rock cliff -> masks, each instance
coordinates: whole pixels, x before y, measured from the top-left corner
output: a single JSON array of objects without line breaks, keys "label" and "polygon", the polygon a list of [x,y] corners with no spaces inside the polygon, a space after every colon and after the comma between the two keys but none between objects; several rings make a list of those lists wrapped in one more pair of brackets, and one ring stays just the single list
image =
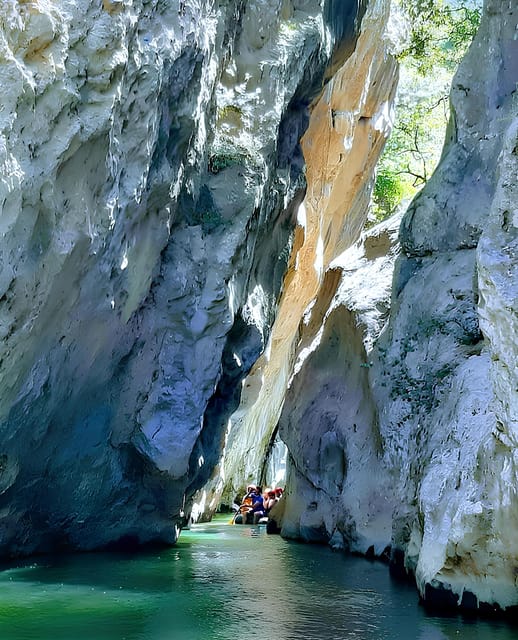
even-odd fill
[{"label": "rock cliff", "polygon": [[[404,550],[406,566],[414,570],[421,593],[429,598],[442,597],[444,590],[452,594],[451,602],[469,607],[518,605],[518,552],[512,531],[517,531],[516,392],[518,377],[515,348],[510,348],[509,340],[516,344],[517,300],[516,262],[518,254],[516,218],[510,222],[518,164],[516,154],[518,43],[516,39],[517,12],[511,4],[488,1],[477,37],[454,79],[451,93],[452,117],[441,163],[429,184],[412,205],[402,223],[401,240],[404,251],[394,282],[394,302],[390,328],[381,343],[386,350],[379,360],[388,387],[375,386],[391,449],[403,460],[416,447],[411,465],[398,464],[395,487],[397,495],[407,495],[406,506],[397,510],[392,542]],[[388,402],[391,393],[399,400],[399,405]]]},{"label": "rock cliff", "polygon": [[479,33],[453,82],[451,120],[440,166],[401,220],[391,220],[359,237],[366,218],[375,163],[389,132],[397,69],[392,56],[398,31],[388,0],[265,0],[261,2],[185,0],[4,0],[0,9],[0,232],[0,554],[16,555],[67,547],[78,549],[175,541],[197,491],[200,511],[213,512],[222,493],[228,497],[248,479],[255,480],[273,443],[282,438],[289,450],[287,493],[279,519],[284,535],[325,542],[370,555],[389,555],[394,568],[413,574],[423,598],[469,607],[505,608],[518,605],[517,314],[517,69],[516,10],[510,1],[487,0]]},{"label": "rock cliff", "polygon": [[373,178],[374,166],[390,131],[391,121],[391,108],[397,81],[397,67],[392,55],[397,35],[390,13],[390,3],[370,2],[362,23],[362,28],[354,50],[326,87],[322,96],[313,108],[308,128],[301,141],[306,165],[307,191],[297,213],[297,223],[289,262],[275,321],[267,348],[246,378],[239,407],[230,418],[227,443],[216,485],[226,487],[224,494],[229,502],[245,481],[258,481],[258,470],[264,466],[264,456],[276,439],[278,422],[290,380],[303,359],[300,354],[307,350],[311,341],[307,336],[319,330],[321,322],[339,281],[329,264],[356,240],[366,219]]},{"label": "rock cliff", "polygon": [[64,0],[58,2],[6,0],[0,8],[0,82],[3,96],[0,117],[0,192],[2,241],[0,258],[1,344],[0,367],[0,551],[4,554],[30,553],[59,547],[92,548],[122,542],[174,541],[192,493],[206,481],[220,455],[230,413],[238,404],[242,380],[266,345],[293,239],[296,211],[305,184],[299,141],[307,126],[310,106],[333,71],[354,49],[365,8],[362,2],[268,0],[260,3],[164,0]]},{"label": "rock cliff", "polygon": [[[516,220],[518,43],[515,37],[516,11],[510,4],[488,1],[478,35],[454,79],[451,93],[452,115],[440,164],[429,183],[411,204],[401,223],[401,253],[395,262],[390,306],[382,287],[364,308],[367,298],[374,295],[381,271],[397,250],[382,228],[365,237],[362,260],[358,265],[358,249],[331,264],[324,280],[340,282],[327,308],[316,296],[312,313],[317,309],[324,326],[307,330],[312,321],[301,323],[299,360],[308,349],[308,333],[316,347],[295,372],[280,419],[280,435],[287,443],[292,462],[288,479],[289,492],[281,520],[284,534],[346,547],[359,552],[380,555],[390,550],[393,566],[414,575],[424,600],[464,608],[500,609],[518,605],[518,551],[515,540],[518,522],[516,443],[518,367],[516,357],[517,323],[517,236]],[[381,311],[390,307],[390,316],[383,327]]]}]

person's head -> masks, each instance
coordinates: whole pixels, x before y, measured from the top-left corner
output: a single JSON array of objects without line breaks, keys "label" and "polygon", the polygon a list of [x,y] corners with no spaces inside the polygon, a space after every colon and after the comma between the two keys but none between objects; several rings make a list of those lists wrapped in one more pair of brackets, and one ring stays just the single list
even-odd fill
[{"label": "person's head", "polygon": [[276,497],[276,493],[275,490],[269,490],[267,496],[268,494],[268,498],[272,499]]},{"label": "person's head", "polygon": [[247,488],[247,493],[250,493],[256,490],[256,486],[254,485],[248,485]]},{"label": "person's head", "polygon": [[257,495],[261,495],[262,493],[262,487],[258,486],[255,488],[255,492]]},{"label": "person's head", "polygon": [[283,493],[283,489],[279,487],[275,489],[276,498],[277,497],[281,497]]}]

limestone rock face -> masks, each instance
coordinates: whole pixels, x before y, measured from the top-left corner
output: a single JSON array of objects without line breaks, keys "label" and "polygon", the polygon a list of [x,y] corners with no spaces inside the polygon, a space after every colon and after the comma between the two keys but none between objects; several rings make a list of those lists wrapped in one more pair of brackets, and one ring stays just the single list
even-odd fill
[{"label": "limestone rock face", "polygon": [[222,492],[230,495],[265,466],[265,454],[280,436],[289,448],[287,490],[279,518],[283,534],[380,556],[392,548],[392,561],[413,573],[424,599],[445,598],[455,605],[501,607],[518,606],[517,307],[518,212],[516,208],[518,44],[514,3],[486,0],[481,28],[452,85],[452,119],[439,169],[402,219],[399,245],[396,219],[371,230],[356,244],[366,218],[374,165],[390,129],[390,113],[397,75],[389,0],[265,0],[260,2],[193,0],[61,0],[57,2],[4,0],[0,7],[0,333],[0,553],[14,555],[63,547],[96,548],[118,543],[174,542],[197,490],[202,511],[212,512]]},{"label": "limestone rock face", "polygon": [[224,496],[229,502],[245,482],[271,481],[270,477],[257,478],[258,469],[265,469],[264,456],[274,442],[286,393],[294,373],[299,368],[303,353],[313,341],[340,282],[340,274],[331,267],[332,261],[357,240],[366,218],[375,164],[389,133],[391,124],[391,108],[397,80],[397,68],[392,52],[395,44],[390,23],[390,4],[382,0],[369,3],[361,25],[361,32],[350,55],[326,87],[321,97],[312,110],[308,128],[302,140],[302,148],[306,165],[307,191],[297,213],[297,224],[288,267],[274,325],[267,348],[245,380],[240,405],[230,419],[225,455],[211,487],[206,488],[209,506],[211,491],[216,492],[215,503],[224,486]]},{"label": "limestone rock face", "polygon": [[[304,346],[300,353],[293,380],[287,393],[280,420],[280,436],[287,443],[291,458],[287,483],[289,492],[282,520],[282,535],[325,542],[357,552],[382,555],[390,541],[394,496],[389,475],[381,462],[383,451],[375,403],[370,382],[374,344],[387,320],[390,307],[390,295],[394,262],[399,252],[398,233],[400,215],[373,228],[356,244],[337,258],[327,271],[324,285],[334,293],[327,301],[328,306],[314,316],[315,306],[303,334]],[[322,295],[316,303],[325,301]]]},{"label": "limestone rock face", "polygon": [[437,589],[453,593],[452,602],[466,606],[509,606],[518,604],[516,573],[518,550],[511,531],[517,531],[516,390],[518,371],[516,364],[516,297],[517,233],[512,201],[517,172],[516,142],[517,110],[513,97],[518,70],[517,14],[510,4],[488,1],[478,34],[452,83],[453,119],[439,168],[403,219],[401,239],[404,250],[394,281],[394,303],[390,326],[380,343],[379,361],[384,373],[375,383],[381,423],[391,467],[397,469],[395,491],[404,506],[396,511],[393,534],[395,546],[404,549],[406,565],[414,571],[422,594],[433,599]]},{"label": "limestone rock face", "polygon": [[[517,15],[511,3],[487,1],[480,30],[452,83],[452,117],[441,162],[431,180],[410,206],[401,223],[401,252],[395,263],[389,317],[386,327],[367,332],[366,313],[357,303],[368,296],[369,285],[353,299],[334,296],[326,310],[318,310],[324,321],[315,347],[294,376],[280,420],[281,437],[287,442],[292,459],[282,525],[284,534],[328,541],[360,551],[382,552],[385,545],[392,545],[392,560],[414,574],[423,598],[466,607],[506,608],[518,605],[516,532],[518,528],[517,405],[517,276],[518,254],[516,179],[518,173],[516,87],[518,66]],[[325,278],[347,283],[349,261],[331,264]],[[369,241],[364,251],[392,255],[392,242]],[[378,301],[372,300],[371,313],[379,311]],[[353,283],[363,269],[362,264],[353,273]],[[332,266],[341,268],[338,276],[331,273]],[[300,342],[300,354],[308,344]],[[364,280],[377,282],[375,275]]]},{"label": "limestone rock face", "polygon": [[307,125],[310,104],[321,91],[327,69],[352,50],[365,7],[359,2],[267,0],[262,2],[192,0],[74,0],[21,2],[6,0],[0,6],[0,208],[0,332],[0,553],[28,553],[63,546],[94,549],[115,542],[174,541],[193,492],[206,481],[219,457],[230,412],[238,405],[242,379],[266,345],[293,237],[295,196],[304,186],[299,140]]}]

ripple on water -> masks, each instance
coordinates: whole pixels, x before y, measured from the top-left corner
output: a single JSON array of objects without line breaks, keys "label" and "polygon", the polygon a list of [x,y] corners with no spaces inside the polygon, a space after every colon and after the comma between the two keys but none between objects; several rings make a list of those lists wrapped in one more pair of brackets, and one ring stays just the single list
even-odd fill
[{"label": "ripple on water", "polygon": [[86,554],[37,561],[0,572],[0,640],[227,640],[252,637],[261,640],[515,640],[518,632],[504,623],[477,621],[470,623],[457,619],[429,617],[418,604],[415,589],[391,582],[386,566],[333,552],[328,548],[289,542],[277,536],[266,536],[264,528],[226,525],[226,520],[202,525],[183,533],[178,544],[170,550],[136,555],[118,554]]}]

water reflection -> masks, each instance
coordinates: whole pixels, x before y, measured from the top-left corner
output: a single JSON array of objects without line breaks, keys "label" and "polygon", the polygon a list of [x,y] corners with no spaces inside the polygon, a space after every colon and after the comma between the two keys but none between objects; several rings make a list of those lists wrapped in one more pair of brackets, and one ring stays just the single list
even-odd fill
[{"label": "water reflection", "polygon": [[518,630],[503,623],[429,617],[419,605],[413,587],[392,582],[384,565],[335,553],[326,548],[287,542],[276,536],[267,536],[263,528],[228,525],[221,523],[200,526],[183,533],[177,546],[171,550],[137,555],[111,554],[88,554],[41,560],[0,572],[0,639],[5,640],[225,640],[250,636],[270,640],[451,640],[516,640]]}]

